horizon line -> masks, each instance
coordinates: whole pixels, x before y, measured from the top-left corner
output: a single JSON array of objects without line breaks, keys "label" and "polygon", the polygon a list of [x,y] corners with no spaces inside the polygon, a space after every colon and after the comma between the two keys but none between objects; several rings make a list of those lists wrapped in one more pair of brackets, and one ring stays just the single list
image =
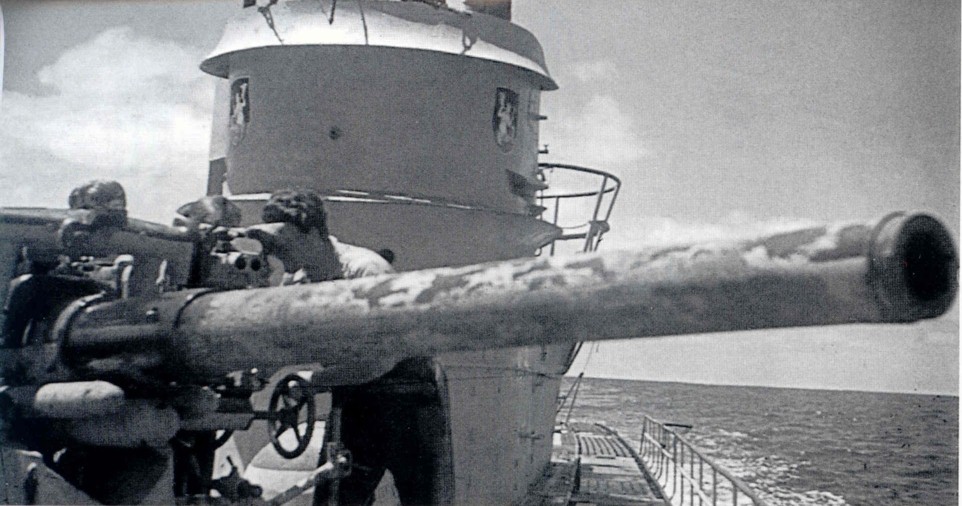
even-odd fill
[{"label": "horizon line", "polygon": [[[861,390],[850,388],[816,387],[775,385],[740,383],[711,383],[691,381],[669,380],[618,377],[590,376],[586,374],[584,377],[590,379],[629,381],[663,383],[672,383],[688,385],[709,386],[724,386],[804,390],[823,391],[890,394],[939,396],[960,398],[959,392],[919,391],[885,390]],[[562,377],[569,378],[577,378],[576,374],[565,373]]]}]

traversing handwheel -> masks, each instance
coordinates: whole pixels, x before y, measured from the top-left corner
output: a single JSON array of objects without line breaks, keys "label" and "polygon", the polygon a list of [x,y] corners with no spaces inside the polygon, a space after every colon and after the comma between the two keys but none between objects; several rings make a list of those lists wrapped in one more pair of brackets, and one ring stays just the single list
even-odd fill
[{"label": "traversing handwheel", "polygon": [[[292,459],[301,455],[306,449],[312,437],[316,416],[316,409],[313,391],[309,382],[297,374],[290,374],[282,379],[275,388],[271,397],[268,412],[268,430],[272,444],[277,452],[285,458]],[[284,442],[290,447],[290,441],[281,442],[281,437],[289,430],[293,434],[295,447],[291,449],[285,447]],[[301,422],[303,412],[304,421]],[[306,426],[301,427],[302,423]]]}]

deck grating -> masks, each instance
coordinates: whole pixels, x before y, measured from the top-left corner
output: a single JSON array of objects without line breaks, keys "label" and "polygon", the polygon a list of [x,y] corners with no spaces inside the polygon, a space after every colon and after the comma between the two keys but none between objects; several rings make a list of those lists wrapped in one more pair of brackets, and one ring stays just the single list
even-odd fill
[{"label": "deck grating", "polygon": [[571,505],[626,506],[666,506],[667,504],[651,487],[627,443],[615,433],[600,425],[572,424],[567,431],[555,434],[552,462],[541,483],[530,491],[524,506]]}]

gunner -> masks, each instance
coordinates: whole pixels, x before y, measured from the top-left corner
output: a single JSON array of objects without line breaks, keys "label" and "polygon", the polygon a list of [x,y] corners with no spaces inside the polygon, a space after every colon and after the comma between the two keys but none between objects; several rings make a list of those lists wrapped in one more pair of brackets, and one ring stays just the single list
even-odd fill
[{"label": "gunner", "polygon": [[61,244],[67,249],[78,248],[83,249],[91,239],[91,234],[95,229],[111,227],[123,228],[127,225],[126,195],[124,189],[118,182],[110,180],[94,180],[73,189],[70,194],[68,200],[70,211],[58,231],[58,237]]},{"label": "gunner", "polygon": [[284,285],[368,276],[394,272],[393,268],[383,257],[368,249],[340,242],[329,234],[323,202],[320,196],[312,190],[285,189],[273,193],[263,209],[262,218],[264,223],[246,228],[246,235],[262,243],[265,253],[275,256],[283,263],[285,272],[281,284]]},{"label": "gunner", "polygon": [[124,189],[118,182],[110,180],[94,180],[73,189],[68,199],[69,209],[81,209],[101,212],[105,214],[126,217],[126,198]]}]

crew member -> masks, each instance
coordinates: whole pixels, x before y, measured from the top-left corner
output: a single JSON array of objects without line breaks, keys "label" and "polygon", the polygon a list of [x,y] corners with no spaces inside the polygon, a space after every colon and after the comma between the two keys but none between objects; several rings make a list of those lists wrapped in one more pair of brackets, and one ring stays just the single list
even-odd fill
[{"label": "crew member", "polygon": [[95,180],[84,184],[72,190],[68,199],[70,211],[58,230],[58,238],[61,244],[66,250],[77,249],[82,250],[90,246],[90,234],[96,229],[106,227],[116,227],[121,228],[127,225],[126,197],[124,189],[118,182],[109,180]]},{"label": "crew member", "polygon": [[[261,242],[265,252],[283,261],[285,274],[281,285],[355,278],[394,272],[390,263],[381,255],[369,249],[341,242],[329,234],[322,198],[315,191],[286,189],[273,193],[264,208],[262,218],[264,223],[247,228],[246,235]],[[369,471],[356,471],[343,482],[342,497],[346,504],[356,504],[359,498],[368,498],[385,472],[378,453],[362,443],[367,435],[363,421],[367,412],[366,398],[354,395],[349,388],[334,388],[332,401],[343,408],[342,440],[348,449],[357,448],[356,462],[372,464]],[[315,490],[315,503],[329,493],[328,484],[321,484]]]},{"label": "crew member", "polygon": [[72,190],[67,201],[71,210],[86,210],[98,212],[101,217],[108,218],[117,222],[118,227],[126,223],[126,198],[124,189],[118,182],[110,180],[95,180],[84,184]]},{"label": "crew member", "polygon": [[378,254],[368,249],[340,242],[329,234],[323,202],[320,196],[312,190],[296,190],[286,189],[273,193],[264,208],[262,218],[264,223],[246,228],[246,235],[262,243],[265,253],[275,256],[283,263],[285,273],[281,285],[315,282],[374,275],[393,272],[391,265]]}]

